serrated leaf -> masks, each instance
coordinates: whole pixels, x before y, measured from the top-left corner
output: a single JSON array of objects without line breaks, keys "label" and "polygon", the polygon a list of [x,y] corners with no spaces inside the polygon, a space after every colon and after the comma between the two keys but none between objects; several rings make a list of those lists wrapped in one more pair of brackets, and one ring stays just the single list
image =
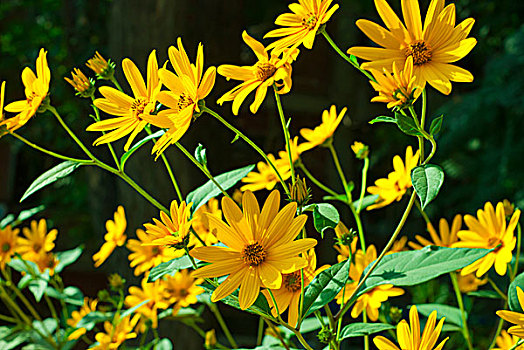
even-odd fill
[{"label": "serrated leaf", "polygon": [[400,113],[395,113],[395,116],[397,125],[401,131],[408,135],[413,136],[422,136],[422,134],[416,124],[413,118],[404,115]]},{"label": "serrated leaf", "polygon": [[195,150],[195,157],[198,162],[204,166],[207,166],[207,159],[206,150],[203,146],[200,142]]},{"label": "serrated leaf", "polygon": [[[417,304],[416,306],[419,313],[427,317],[434,311],[437,311],[437,320],[442,319],[440,318],[445,317],[445,322],[453,324],[462,327],[462,321],[461,312],[459,308],[447,305],[441,304]],[[467,320],[467,314],[466,317]]]},{"label": "serrated leaf", "polygon": [[153,282],[167,274],[172,276],[181,269],[184,269],[192,267],[192,263],[188,255],[184,255],[184,256],[172,259],[172,260],[162,263],[151,269],[148,279],[147,283]]},{"label": "serrated leaf", "polygon": [[340,340],[352,337],[359,337],[366,336],[377,333],[396,328],[395,326],[389,324],[381,323],[351,323],[343,328],[340,335]]},{"label": "serrated leaf", "polygon": [[326,229],[330,228],[334,229],[338,224],[340,220],[339,214],[337,210],[333,205],[325,203],[319,203],[314,206],[313,212],[314,226],[318,233],[320,233],[322,238],[324,237],[324,233]]},{"label": "serrated leaf", "polygon": [[411,173],[411,178],[413,186],[420,200],[422,208],[423,209],[436,197],[444,181],[444,172],[439,166],[432,164],[426,164],[424,165],[415,167]]},{"label": "serrated leaf", "polygon": [[379,117],[375,117],[373,120],[369,121],[369,124],[372,124],[380,122],[393,123],[395,123],[396,125],[397,122],[395,118],[388,116],[377,116]]},{"label": "serrated leaf", "polygon": [[160,130],[148,136],[137,142],[126,152],[121,156],[120,161],[120,166],[123,171],[127,161],[131,156],[131,155],[144,145],[146,143],[151,140],[162,136],[165,132],[164,130]]},{"label": "serrated leaf", "polygon": [[438,133],[441,129],[442,124],[443,120],[443,115],[441,115],[432,120],[432,121],[430,125],[430,135],[432,135],[432,136]]},{"label": "serrated leaf", "polygon": [[20,202],[24,201],[28,197],[39,190],[48,185],[55,182],[60,179],[65,177],[72,173],[74,170],[84,164],[71,161],[65,161],[50,169],[38,177],[29,187],[24,194],[20,200]]},{"label": "serrated leaf", "polygon": [[79,247],[66,251],[56,253],[56,258],[58,259],[58,263],[56,267],[55,268],[55,273],[59,273],[67,266],[73,263],[79,258],[82,253],[83,249],[83,247]]},{"label": "serrated leaf", "polygon": [[523,312],[522,304],[521,306],[518,299],[517,291],[517,287],[520,287],[524,292],[524,272],[516,276],[516,277],[512,282],[508,288],[508,298],[509,310],[521,313]]},{"label": "serrated leaf", "polygon": [[[260,293],[255,302],[252,306],[245,310],[241,310],[238,300],[238,290],[230,295],[220,300],[222,302],[237,309],[251,313],[257,315],[263,314],[269,316],[271,315],[270,308],[265,297]],[[199,286],[211,294],[216,288],[209,284],[203,284]]]}]

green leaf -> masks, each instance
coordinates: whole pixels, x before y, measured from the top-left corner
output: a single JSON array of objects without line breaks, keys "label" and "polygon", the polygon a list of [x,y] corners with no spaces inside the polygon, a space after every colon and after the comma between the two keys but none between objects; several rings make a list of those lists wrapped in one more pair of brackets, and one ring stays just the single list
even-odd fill
[{"label": "green leaf", "polygon": [[[379,195],[367,195],[362,198],[362,204],[360,207],[361,211],[362,210],[371,205],[374,204],[379,197]],[[358,209],[360,204],[360,199],[353,202],[353,207],[356,209]]]},{"label": "green leaf", "polygon": [[[344,203],[347,203],[347,196],[343,194],[338,194],[334,196],[328,195],[323,197],[323,200],[335,200],[340,201]],[[311,212],[313,209],[313,207],[311,207]],[[305,208],[302,210],[306,210]]]},{"label": "green leaf", "polygon": [[523,313],[523,307],[524,305],[520,305],[517,294],[517,287],[520,287],[524,292],[524,272],[518,275],[517,275],[515,279],[513,280],[508,289],[508,299],[509,309],[512,311]]},{"label": "green leaf", "polygon": [[8,225],[15,221],[15,216],[12,214],[7,214],[0,222],[0,228],[3,229]]},{"label": "green leaf", "polygon": [[396,121],[397,125],[401,131],[408,135],[413,136],[422,136],[422,134],[419,128],[416,124],[413,118],[404,115],[400,113],[395,113]]},{"label": "green leaf", "polygon": [[195,157],[198,162],[204,166],[207,166],[207,159],[206,150],[203,146],[200,142],[195,150]]},{"label": "green leaf", "polygon": [[67,176],[73,172],[77,168],[84,164],[71,161],[65,161],[50,169],[38,177],[29,187],[24,194],[20,200],[20,203],[32,194],[36,192],[42,188],[58,180]]},{"label": "green leaf", "polygon": [[238,140],[239,139],[239,135],[237,134],[236,134],[233,139],[230,143],[232,144]]},{"label": "green leaf", "polygon": [[347,260],[334,265],[318,274],[307,287],[304,294],[304,299],[302,313],[304,319],[306,317],[330,302],[334,299],[334,298],[346,284],[349,278],[348,273],[349,261]]},{"label": "green leaf", "polygon": [[120,166],[123,171],[127,161],[134,152],[136,151],[146,143],[151,140],[162,136],[165,132],[164,130],[160,130],[148,136],[147,136],[133,145],[130,149],[121,156],[120,161]]},{"label": "green leaf", "polygon": [[56,253],[56,256],[59,262],[55,268],[55,273],[59,273],[67,266],[75,262],[80,256],[82,254],[83,248],[82,246],[70,250]]},{"label": "green leaf", "polygon": [[313,212],[314,226],[318,233],[320,233],[322,238],[324,237],[324,231],[329,228],[334,229],[338,224],[340,220],[339,214],[337,210],[333,205],[325,203],[321,203],[319,204],[315,204],[313,208]]},{"label": "green leaf", "polygon": [[379,117],[375,117],[373,120],[369,121],[369,124],[372,124],[380,122],[393,123],[397,124],[397,120],[395,118],[388,116],[377,116]]},{"label": "green leaf", "polygon": [[420,200],[422,207],[422,209],[436,197],[444,181],[444,172],[439,166],[432,164],[425,164],[427,165],[418,166],[413,169],[411,173],[412,184]]},{"label": "green leaf", "polygon": [[0,349],[5,350],[9,350],[17,348],[21,344],[29,339],[29,332],[20,331],[19,327],[14,327],[0,326]]},{"label": "green leaf", "polygon": [[101,323],[113,319],[114,315],[112,312],[107,312],[95,311],[87,314],[80,320],[78,322],[76,326],[78,328],[86,328],[88,331],[94,328],[94,327],[97,323]]},{"label": "green leaf", "polygon": [[445,323],[442,328],[442,332],[462,332],[462,328],[456,325],[451,324],[447,324]]},{"label": "green leaf", "polygon": [[430,127],[430,135],[432,135],[432,136],[438,133],[441,129],[443,119],[443,115],[441,115],[432,120]]},{"label": "green leaf", "polygon": [[[217,186],[210,180],[187,195],[186,202],[188,203],[193,202],[191,209],[193,213],[202,205],[206,203],[210,199],[221,194],[221,192]],[[216,182],[226,191],[232,187],[254,169],[255,165],[251,165],[224,173],[215,177]]]},{"label": "green leaf", "polygon": [[172,259],[172,260],[162,263],[151,269],[148,279],[147,283],[153,282],[167,274],[173,276],[178,270],[193,267],[189,256],[185,255],[184,256]]},{"label": "green leaf", "polygon": [[356,57],[357,56],[355,56],[351,54],[349,56],[350,61],[354,63],[356,66],[360,66]]},{"label": "green leaf", "polygon": [[155,350],[172,350],[173,348],[173,346],[172,341],[166,338],[162,338],[164,339],[159,340],[153,348]]},{"label": "green leaf", "polygon": [[[459,308],[447,305],[441,304],[417,304],[416,306],[419,313],[427,317],[434,311],[437,310],[437,320],[442,319],[440,318],[445,317],[445,322],[453,324],[462,327],[462,323],[461,312]],[[466,318],[467,320],[467,313]]]},{"label": "green leaf", "polygon": [[[278,344],[270,345],[264,345],[258,346],[254,348],[240,348],[236,350],[287,350],[282,345],[278,345],[279,343]],[[290,350],[297,350],[299,349],[293,348],[291,346]]]},{"label": "green leaf", "polygon": [[369,335],[381,332],[392,329],[395,329],[395,326],[389,324],[381,323],[351,323],[343,328],[340,335],[340,340],[352,337],[360,337]]},{"label": "green leaf", "polygon": [[128,309],[121,313],[120,318],[121,319],[122,319],[132,314],[138,309],[142,306],[146,304],[151,300],[147,299]]},{"label": "green leaf", "polygon": [[[363,284],[354,298],[355,298],[380,285],[387,284],[392,284],[396,286],[410,286],[422,283],[435,278],[441,275],[449,273],[465,267],[485,256],[493,250],[487,249],[465,248],[452,248],[432,246],[427,246],[419,250],[400,252],[387,255],[381,260],[377,266]],[[364,276],[373,264],[372,262],[364,271],[362,275]]]},{"label": "green leaf", "polygon": [[65,288],[63,292],[60,292],[53,288],[48,286],[45,291],[45,294],[53,298],[61,300],[69,304],[78,306],[82,306],[84,302],[84,296],[80,289],[76,287],[70,286]]},{"label": "green leaf", "polygon": [[[271,315],[271,311],[266,299],[262,293],[260,293],[254,304],[246,310],[241,310],[238,300],[238,290],[230,295],[220,300],[222,302],[237,309],[251,313],[257,315],[263,314],[269,316]],[[211,294],[216,289],[213,285],[207,284],[203,284],[199,286]]]},{"label": "green leaf", "polygon": [[34,215],[44,210],[45,206],[41,205],[39,206],[31,209],[25,210],[20,212],[17,218],[12,214],[7,215],[0,223],[0,228],[4,229],[7,225],[11,225],[13,227],[14,227],[18,225],[24,221],[28,219]]},{"label": "green leaf", "polygon": [[467,293],[468,296],[482,298],[497,299],[501,299],[501,297],[497,292],[489,290],[477,290],[479,291],[474,291]]}]

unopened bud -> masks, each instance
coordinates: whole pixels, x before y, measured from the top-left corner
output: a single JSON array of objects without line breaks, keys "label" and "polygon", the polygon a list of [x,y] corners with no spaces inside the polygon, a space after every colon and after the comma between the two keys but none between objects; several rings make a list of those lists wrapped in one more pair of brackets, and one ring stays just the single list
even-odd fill
[{"label": "unopened bud", "polygon": [[217,342],[215,331],[213,328],[205,333],[205,349],[209,349],[208,350],[214,349]]},{"label": "unopened bud", "polygon": [[307,204],[311,197],[310,194],[310,190],[307,186],[305,178],[301,179],[298,175],[297,178],[294,184],[292,185],[291,190],[291,200],[295,202],[300,206]]},{"label": "unopened bud", "polygon": [[389,315],[393,323],[396,324],[402,319],[402,312],[398,307],[392,306],[389,310]]},{"label": "unopened bud", "polygon": [[108,277],[108,281],[111,289],[114,291],[118,291],[123,289],[125,284],[125,279],[122,278],[119,274],[115,273],[113,274],[112,274]]},{"label": "unopened bud", "polygon": [[95,90],[95,83],[91,78],[87,78],[81,70],[75,67],[72,73],[71,71],[72,79],[65,77],[64,79],[77,91],[77,95],[86,98],[90,98],[93,94]]},{"label": "unopened bud", "polygon": [[508,199],[504,199],[503,201],[503,205],[506,218],[507,217],[511,216],[513,213],[515,208],[514,204],[511,203]]},{"label": "unopened bud", "polygon": [[322,327],[322,329],[318,332],[317,337],[321,343],[328,344],[333,338],[333,333],[330,329],[326,327]]},{"label": "unopened bud", "polygon": [[355,154],[358,159],[362,159],[362,160],[368,157],[369,153],[369,147],[361,142],[357,141],[355,141],[351,147],[351,148]]},{"label": "unopened bud", "polygon": [[99,79],[110,80],[114,77],[115,65],[111,60],[107,61],[100,55],[97,50],[93,58],[92,58],[87,61],[86,66],[88,67],[96,73]]},{"label": "unopened bud", "polygon": [[346,246],[350,247],[357,236],[359,234],[353,229],[351,228],[345,232],[340,232],[340,234],[337,234],[337,243],[340,245]]}]

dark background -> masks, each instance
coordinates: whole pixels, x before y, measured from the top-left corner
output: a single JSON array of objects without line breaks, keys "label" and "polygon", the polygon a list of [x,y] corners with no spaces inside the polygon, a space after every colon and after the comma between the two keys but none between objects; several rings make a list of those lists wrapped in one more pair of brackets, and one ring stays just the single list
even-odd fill
[{"label": "dark background", "polygon": [[[271,29],[278,14],[286,12],[288,1],[212,0],[93,0],[33,1],[1,0],[0,5],[0,79],[7,81],[6,103],[24,97],[20,74],[24,66],[33,67],[40,48],[46,48],[52,75],[51,100],[67,122],[86,144],[91,144],[97,136],[84,130],[91,122],[89,101],[74,97],[74,91],[63,79],[75,66],[90,74],[84,63],[96,50],[117,63],[117,77],[125,90],[130,90],[120,70],[120,60],[129,56],[144,73],[147,56],[155,48],[161,65],[167,58],[167,49],[180,35],[192,61],[199,41],[204,44],[205,66],[225,64],[252,65],[255,58],[240,37],[243,30],[259,40]],[[449,98],[429,88],[429,118],[445,115],[435,162],[445,169],[446,181],[437,199],[426,210],[435,223],[441,216],[450,219],[457,213],[473,213],[487,201],[495,202],[508,198],[520,206],[524,206],[523,161],[524,64],[524,29],[522,22],[524,3],[512,0],[480,1],[460,0],[454,2],[457,7],[457,23],[468,17],[477,19],[471,34],[479,43],[469,56],[457,63],[474,73],[475,81],[470,84],[455,84]],[[44,204],[46,209],[41,215],[60,231],[56,248],[63,250],[84,244],[87,252],[64,276],[68,283],[80,286],[86,295],[93,296],[106,285],[106,274],[118,271],[136,284],[127,268],[127,249],[120,249],[98,270],[93,269],[91,256],[101,245],[105,231],[104,223],[121,203],[125,205],[128,222],[127,237],[134,237],[134,230],[158,215],[157,211],[125,184],[98,168],[86,168],[19,203],[21,196],[35,178],[59,162],[26,147],[10,136],[0,139],[0,213],[15,212]],[[313,127],[319,123],[321,112],[332,104],[348,107],[347,117],[336,132],[335,143],[348,177],[357,183],[355,193],[359,193],[361,163],[355,159],[349,147],[356,139],[371,145],[369,184],[391,172],[393,154],[403,154],[408,143],[416,148],[416,140],[400,133],[393,124],[367,124],[373,117],[388,113],[384,105],[368,102],[374,94],[366,79],[339,57],[321,37],[317,37],[313,51],[303,49],[293,68],[293,90],[282,98],[286,115],[292,117],[291,134],[296,136],[301,127]],[[229,143],[234,136],[207,115],[193,124],[181,142],[192,151],[200,141],[207,149],[210,170],[216,174],[259,161],[256,154],[243,142]],[[215,101],[234,85],[217,75],[217,82],[206,103],[247,134],[269,153],[283,149],[283,139],[271,93],[255,116],[248,111],[249,98],[244,102],[239,117],[233,117],[230,103],[219,108]],[[368,18],[381,24],[371,0],[348,1],[344,0],[326,29],[344,51],[352,45],[370,45],[369,41],[354,24],[358,18]],[[155,162],[147,145],[128,162],[127,172],[166,206],[176,197],[161,161]],[[71,156],[82,157],[81,151],[64,133],[50,113],[36,115],[20,132],[25,137],[48,148]],[[404,206],[401,202],[384,209],[364,213],[363,220],[368,240],[381,248],[399,218]],[[184,195],[207,180],[176,149],[170,148],[166,153],[173,165]],[[303,162],[323,181],[342,191],[327,150],[319,149],[303,155]],[[245,346],[253,338],[257,320],[224,307],[225,316],[242,322],[236,330]],[[333,236],[328,235],[320,244],[320,263],[334,263]],[[411,237],[424,231],[424,223],[415,211],[403,232]],[[110,162],[106,147],[98,147],[94,153]],[[345,208],[339,207],[345,222],[350,227],[354,224]],[[312,185],[314,200],[320,201],[323,193]],[[492,317],[487,321],[479,318],[477,326],[492,326]],[[184,329],[170,327],[166,334],[181,333]],[[116,150],[121,155],[124,142],[116,142]],[[400,1],[391,1],[399,14]],[[424,14],[428,1],[422,0],[421,6]]]}]

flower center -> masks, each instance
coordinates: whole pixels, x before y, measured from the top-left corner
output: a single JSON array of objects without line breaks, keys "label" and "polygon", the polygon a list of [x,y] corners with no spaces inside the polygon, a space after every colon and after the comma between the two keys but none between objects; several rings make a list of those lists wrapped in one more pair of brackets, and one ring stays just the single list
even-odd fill
[{"label": "flower center", "polygon": [[257,63],[257,70],[256,75],[257,79],[261,81],[265,81],[275,74],[276,68],[273,64],[269,63]]},{"label": "flower center", "polygon": [[10,250],[11,246],[10,244],[6,242],[6,244],[5,242],[2,246],[2,252],[8,252]]},{"label": "flower center", "polygon": [[413,64],[416,66],[422,65],[426,63],[431,61],[432,55],[432,51],[430,45],[421,40],[413,43],[406,47],[405,52],[406,57],[411,56],[413,57]]},{"label": "flower center", "polygon": [[306,27],[308,30],[312,30],[316,26],[318,19],[316,15],[311,13],[310,12],[307,16],[302,18],[302,26]]},{"label": "flower center", "polygon": [[301,290],[301,280],[300,273],[299,271],[295,271],[294,273],[288,274],[283,275],[283,284],[288,291],[292,292],[296,292],[300,290]]},{"label": "flower center", "polygon": [[265,259],[267,254],[263,247],[257,242],[247,245],[244,249],[242,253],[242,257],[245,263],[250,266],[254,267],[260,265]]},{"label": "flower center", "polygon": [[502,242],[499,238],[495,237],[490,237],[488,240],[488,246],[491,248],[495,248],[499,245],[501,246],[495,250],[497,250],[501,248],[502,246]]},{"label": "flower center", "polygon": [[187,95],[184,93],[183,93],[179,96],[178,105],[178,110],[180,111],[189,106],[193,104],[194,104],[194,102],[191,97]]},{"label": "flower center", "polygon": [[42,248],[42,245],[39,243],[34,243],[33,245],[33,249],[35,252],[39,252]]},{"label": "flower center", "polygon": [[155,256],[159,254],[160,253],[160,249],[157,247],[153,247],[152,250],[152,255]]},{"label": "flower center", "polygon": [[34,98],[38,96],[37,95],[35,92],[31,92],[31,95],[26,98],[27,103],[31,105]]},{"label": "flower center", "polygon": [[134,115],[140,120],[139,115],[144,114],[144,111],[148,103],[148,101],[144,98],[138,98],[134,100],[131,106],[131,110],[132,110]]}]

